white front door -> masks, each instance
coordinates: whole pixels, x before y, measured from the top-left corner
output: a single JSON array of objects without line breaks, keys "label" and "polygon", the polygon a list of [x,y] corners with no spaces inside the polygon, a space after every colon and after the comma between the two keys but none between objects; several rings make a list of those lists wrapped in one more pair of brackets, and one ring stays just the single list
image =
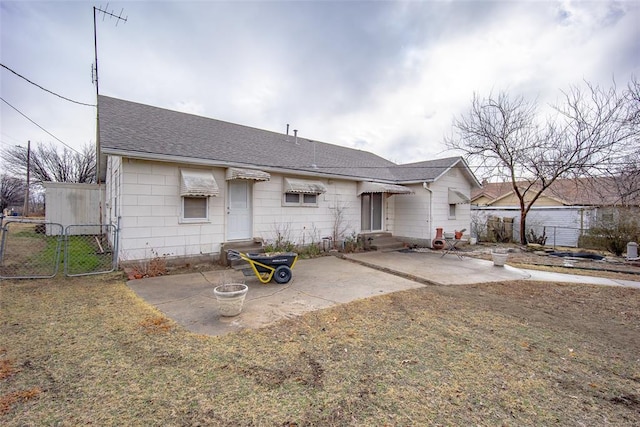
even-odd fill
[{"label": "white front door", "polygon": [[248,239],[252,237],[252,217],[251,194],[251,182],[244,180],[231,180],[227,182],[228,186],[227,209],[227,240],[237,240]]}]

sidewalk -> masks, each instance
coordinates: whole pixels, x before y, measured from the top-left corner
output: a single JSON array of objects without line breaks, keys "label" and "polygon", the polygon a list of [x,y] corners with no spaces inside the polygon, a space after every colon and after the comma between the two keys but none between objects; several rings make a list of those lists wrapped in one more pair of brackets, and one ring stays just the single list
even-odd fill
[{"label": "sidewalk", "polygon": [[371,267],[403,275],[414,276],[420,280],[439,285],[458,285],[508,280],[529,280],[572,283],[580,283],[611,286],[623,286],[640,288],[640,281],[633,281],[604,278],[515,268],[507,265],[503,267],[494,267],[491,261],[467,257],[460,259],[454,254],[449,254],[443,257],[437,252],[372,252],[348,254],[347,258]]}]

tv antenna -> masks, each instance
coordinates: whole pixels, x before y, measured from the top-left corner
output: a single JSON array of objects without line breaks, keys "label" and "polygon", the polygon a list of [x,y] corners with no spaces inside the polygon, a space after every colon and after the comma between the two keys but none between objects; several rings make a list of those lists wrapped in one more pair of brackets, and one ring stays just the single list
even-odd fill
[{"label": "tv antenna", "polygon": [[127,23],[128,17],[122,17],[124,10],[122,8],[120,14],[116,15],[113,11],[109,12],[108,10],[109,6],[108,2],[106,6],[103,10],[102,6],[98,7],[93,7],[94,38],[94,49],[95,61],[92,67],[92,82],[95,83],[96,89],[96,95],[100,94],[99,93],[98,65],[97,44],[97,40],[96,17],[98,14],[102,14],[103,21],[108,17],[111,19],[115,19],[116,26],[121,22]]},{"label": "tv antenna", "polygon": [[[96,91],[96,105],[98,105],[99,89],[98,66],[97,39],[97,33],[96,18],[98,14],[102,14],[103,22],[108,16],[110,20],[115,18],[116,26],[121,22],[127,23],[128,17],[122,17],[123,8],[118,16],[112,11],[108,11],[109,5],[108,2],[105,8],[93,6],[94,49],[95,61],[92,65],[92,82],[95,83]],[[106,159],[101,156],[100,128],[99,109],[96,107],[96,180],[99,185],[104,178],[104,175],[106,171]],[[100,205],[101,213],[100,217],[102,221],[102,205]]]}]

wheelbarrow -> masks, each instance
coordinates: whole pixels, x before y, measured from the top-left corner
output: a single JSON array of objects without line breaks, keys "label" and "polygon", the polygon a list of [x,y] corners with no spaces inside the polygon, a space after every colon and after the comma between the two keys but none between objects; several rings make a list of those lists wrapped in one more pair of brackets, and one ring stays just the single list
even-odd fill
[{"label": "wheelbarrow", "polygon": [[245,260],[251,267],[242,269],[244,276],[251,276],[253,273],[264,285],[272,280],[279,284],[286,284],[292,279],[292,270],[298,258],[298,254],[293,252],[267,253],[244,253],[234,250],[228,250],[227,257],[230,260]]}]

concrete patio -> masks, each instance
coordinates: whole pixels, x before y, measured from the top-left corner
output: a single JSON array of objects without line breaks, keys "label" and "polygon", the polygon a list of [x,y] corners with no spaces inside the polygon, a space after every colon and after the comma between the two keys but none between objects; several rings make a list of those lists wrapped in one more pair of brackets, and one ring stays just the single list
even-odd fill
[{"label": "concrete patio", "polygon": [[[230,270],[219,270],[207,272],[165,276],[129,281],[128,285],[138,295],[194,334],[220,335],[249,328],[258,328],[282,319],[295,317],[307,312],[382,294],[432,285],[440,286],[516,280],[536,280],[632,287],[640,288],[640,282],[627,281],[517,269],[509,266],[495,267],[492,262],[468,257],[459,258],[452,253],[441,258],[440,253],[428,252],[368,252],[349,254],[342,258],[330,256],[298,261],[293,270],[293,280],[283,285],[274,283],[262,284],[255,276],[245,277],[241,272]],[[217,301],[213,292],[214,287],[224,283],[245,283],[249,288],[241,314],[234,317],[223,317],[219,314]]]}]

